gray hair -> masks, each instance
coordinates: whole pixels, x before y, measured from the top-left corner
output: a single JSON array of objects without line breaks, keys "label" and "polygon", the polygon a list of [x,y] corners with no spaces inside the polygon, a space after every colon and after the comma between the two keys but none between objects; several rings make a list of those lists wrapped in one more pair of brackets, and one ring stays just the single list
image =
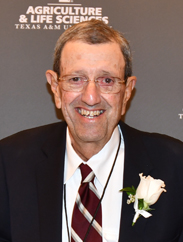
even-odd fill
[{"label": "gray hair", "polygon": [[119,44],[125,61],[125,73],[124,80],[126,81],[128,77],[132,76],[132,59],[130,47],[128,42],[120,32],[111,28],[102,21],[93,19],[91,20],[78,23],[67,29],[59,38],[57,42],[55,48],[54,57],[53,70],[58,74],[56,75],[60,76],[60,65],[61,53],[64,46],[68,41],[75,41],[79,40],[89,44],[98,44],[110,42],[115,42]]}]

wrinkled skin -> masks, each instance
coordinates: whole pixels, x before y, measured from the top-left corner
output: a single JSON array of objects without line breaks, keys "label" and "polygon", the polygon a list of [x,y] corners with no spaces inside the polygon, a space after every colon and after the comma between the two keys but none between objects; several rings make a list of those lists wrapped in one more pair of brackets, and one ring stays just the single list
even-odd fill
[{"label": "wrinkled skin", "polygon": [[[70,92],[64,91],[61,87],[61,82],[58,82],[56,73],[48,69],[46,75],[49,83],[54,94],[56,107],[61,109],[69,128],[72,144],[75,150],[83,160],[87,160],[95,154],[99,152],[108,141],[110,138],[114,129],[118,123],[121,117],[125,112],[127,102],[135,85],[136,79],[135,77],[128,78],[126,85],[122,83],[120,92],[113,94],[105,94],[100,92],[94,82],[90,81],[84,90],[80,92]],[[92,45],[79,41],[69,41],[64,47],[61,54],[61,76],[72,74],[78,74],[86,76],[91,80],[92,80],[107,73],[111,76],[117,77],[123,80],[124,76],[124,72],[125,62],[119,46],[117,43],[113,42]],[[91,116],[81,115],[81,109],[83,112],[92,111],[99,111],[101,115]]]}]

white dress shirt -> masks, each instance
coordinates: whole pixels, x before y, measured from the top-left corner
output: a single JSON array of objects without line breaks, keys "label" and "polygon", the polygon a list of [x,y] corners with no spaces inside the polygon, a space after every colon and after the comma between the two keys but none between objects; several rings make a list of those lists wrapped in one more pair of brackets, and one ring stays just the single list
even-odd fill
[{"label": "white dress shirt", "polygon": [[[79,168],[78,168],[81,163],[87,164],[94,172],[96,177],[95,178],[94,183],[101,197],[105,185],[112,167],[116,154],[119,142],[120,136],[121,134],[121,143],[119,152],[114,168],[102,201],[102,220],[103,238],[103,242],[114,242],[118,241],[119,235],[119,231],[121,214],[122,198],[122,193],[118,191],[123,188],[123,180],[124,158],[124,143],[122,134],[120,130],[120,127],[116,127],[111,137],[111,138],[101,151],[92,157],[86,162],[81,159],[74,150],[71,144],[71,142],[68,129],[67,128],[66,144],[65,161],[64,180],[64,184],[66,184],[66,208],[68,220],[69,234],[70,234],[72,215],[77,193],[81,182],[81,173]],[[63,222],[62,227],[62,242],[68,242],[68,238],[65,213],[64,202],[63,203],[63,214],[62,218]]]}]

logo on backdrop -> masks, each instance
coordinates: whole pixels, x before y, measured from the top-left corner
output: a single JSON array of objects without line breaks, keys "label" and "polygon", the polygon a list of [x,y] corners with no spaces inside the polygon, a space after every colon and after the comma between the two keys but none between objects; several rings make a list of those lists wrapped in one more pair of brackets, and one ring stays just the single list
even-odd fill
[{"label": "logo on backdrop", "polygon": [[[179,119],[183,119],[183,113],[180,113],[179,115],[178,113]],[[182,110],[183,112],[183,109]]]},{"label": "logo on backdrop", "polygon": [[73,0],[58,0],[58,3],[49,3],[45,6],[28,6],[26,12],[19,15],[18,19],[18,23],[15,24],[15,29],[22,30],[41,30],[39,29],[48,30],[61,30],[61,29],[65,30],[70,27],[74,24],[88,20],[94,19],[98,19],[104,21],[107,25],[109,21],[107,16],[103,16],[102,7],[83,7],[82,4],[75,4]]}]

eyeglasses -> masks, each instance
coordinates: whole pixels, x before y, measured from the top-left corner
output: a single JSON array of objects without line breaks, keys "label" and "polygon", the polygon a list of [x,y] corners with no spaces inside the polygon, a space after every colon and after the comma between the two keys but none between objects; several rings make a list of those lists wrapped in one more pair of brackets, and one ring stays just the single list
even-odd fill
[{"label": "eyeglasses", "polygon": [[[95,78],[94,82],[101,93],[107,93],[114,94],[120,92],[121,88],[121,85],[126,82],[117,77],[105,76],[102,76]],[[59,78],[59,79],[61,82],[61,88],[66,91],[81,92],[88,83],[89,81],[93,81],[88,78],[89,77],[81,76],[68,75],[64,76]]]}]

